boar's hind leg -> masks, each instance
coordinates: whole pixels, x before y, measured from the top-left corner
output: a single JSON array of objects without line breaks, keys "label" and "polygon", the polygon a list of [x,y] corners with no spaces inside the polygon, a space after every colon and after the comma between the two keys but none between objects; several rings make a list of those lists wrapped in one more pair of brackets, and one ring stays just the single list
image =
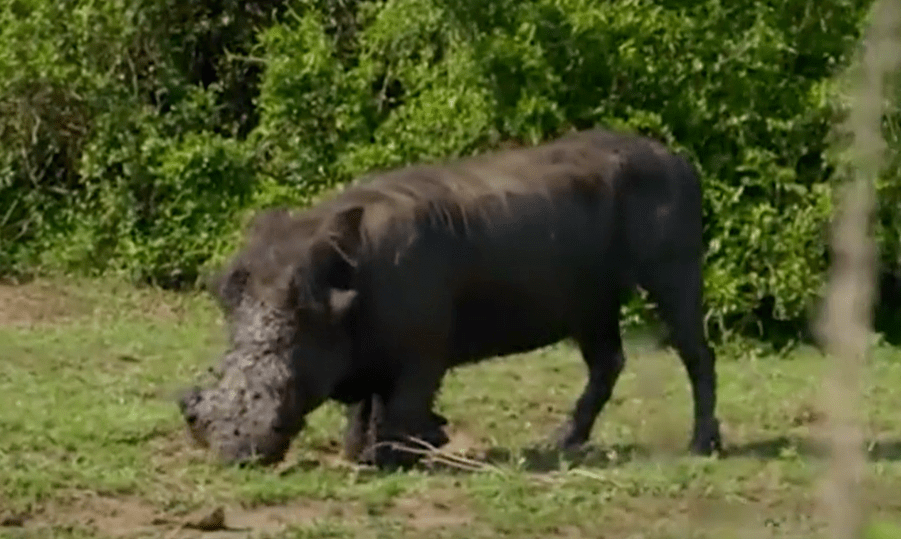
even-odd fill
[{"label": "boar's hind leg", "polygon": [[562,449],[576,449],[587,441],[597,417],[611,397],[615,385],[624,366],[625,358],[621,340],[618,316],[619,312],[619,302],[614,302],[600,315],[600,324],[579,338],[578,342],[582,356],[588,367],[588,381],[573,410],[570,418],[560,431],[557,440],[557,445]]},{"label": "boar's hind leg", "polygon": [[686,369],[691,384],[694,408],[694,424],[691,442],[689,448],[693,454],[708,455],[721,450],[721,440],[718,420],[715,416],[717,379],[715,369],[715,355],[705,339],[703,315],[703,277],[700,263],[696,260],[684,259],[650,266],[655,270],[642,284],[649,294],[652,301],[656,303],[658,312],[670,331],[670,341],[677,351]]}]

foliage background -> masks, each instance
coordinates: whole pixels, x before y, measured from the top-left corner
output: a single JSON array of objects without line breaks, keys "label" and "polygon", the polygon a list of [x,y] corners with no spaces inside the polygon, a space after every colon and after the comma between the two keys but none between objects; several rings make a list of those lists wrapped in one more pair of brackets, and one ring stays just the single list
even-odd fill
[{"label": "foliage background", "polygon": [[[575,128],[603,125],[651,134],[686,154],[700,171],[705,186],[708,328],[717,341],[739,333],[781,343],[802,335],[825,280],[827,228],[840,156],[831,151],[832,126],[844,111],[839,73],[850,63],[870,2],[861,0],[665,0],[494,0],[103,0],[0,0],[0,274],[15,277],[38,273],[123,274],[136,281],[171,287],[192,286],[236,246],[244,220],[255,209],[281,204],[307,205],[325,191],[372,170],[475,153],[510,143],[536,143]],[[880,211],[876,225],[883,265],[879,328],[893,339],[894,312],[901,302],[901,185],[898,181],[901,117],[894,111],[884,121],[891,159],[878,188]],[[633,324],[650,315],[639,301],[626,309]]]}]

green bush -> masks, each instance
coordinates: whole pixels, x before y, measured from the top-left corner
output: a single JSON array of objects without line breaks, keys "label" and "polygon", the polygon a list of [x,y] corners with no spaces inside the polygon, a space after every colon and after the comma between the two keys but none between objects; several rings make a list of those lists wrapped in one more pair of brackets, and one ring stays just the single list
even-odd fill
[{"label": "green bush", "polygon": [[[124,271],[136,279],[168,284],[190,282],[233,246],[245,211],[275,205],[312,203],[321,193],[375,170],[481,152],[506,143],[537,143],[573,129],[601,125],[653,135],[686,154],[699,169],[705,189],[709,328],[717,339],[734,332],[775,338],[784,330],[795,336],[821,290],[828,257],[826,227],[831,216],[836,157],[830,152],[831,128],[842,108],[837,77],[849,64],[870,4],[868,0],[696,1],[479,0],[287,0],[280,2],[223,3],[155,0],[104,3],[80,0],[61,7],[48,0],[0,2],[0,270]],[[897,175],[899,115],[894,111],[885,122],[893,161],[880,184],[879,236],[884,272],[901,274],[901,221]],[[631,321],[647,316],[641,302],[628,307]]]},{"label": "green bush", "polygon": [[245,61],[229,59],[225,47],[247,52],[255,36],[252,22],[266,19],[270,3],[226,4],[215,11],[185,0],[143,0],[128,2],[66,2],[0,0],[0,273],[27,273],[31,270],[81,272],[126,271],[138,280],[177,285],[188,284],[218,251],[242,202],[257,180],[252,149],[235,137],[253,123],[252,98],[257,84]]},{"label": "green bush", "polygon": [[262,80],[259,100],[260,122],[250,138],[266,155],[261,174],[280,185],[290,186],[294,193],[291,200],[301,203],[309,203],[309,197],[325,188],[337,185],[336,166],[337,157],[350,137],[359,129],[362,113],[360,104],[364,99],[337,58],[335,41],[328,36],[318,12],[308,12],[303,16],[294,15],[288,22],[274,25],[261,35],[260,48],[265,51],[266,69]]},{"label": "green bush", "polygon": [[[571,128],[603,124],[658,136],[689,155],[698,166],[704,181],[709,252],[707,274],[711,329],[718,333],[766,330],[760,322],[802,320],[821,287],[826,262],[825,227],[831,212],[830,164],[824,159],[832,117],[832,78],[846,62],[867,4],[860,2],[829,2],[799,11],[771,4],[702,2],[667,7],[647,1],[599,4],[580,0],[456,4],[432,0],[408,0],[366,5],[351,56],[338,60],[316,15],[306,12],[300,24],[288,21],[267,35],[293,35],[294,45],[267,48],[266,58],[272,58],[262,90],[261,103],[290,104],[308,116],[301,120],[268,105],[263,125],[292,125],[317,143],[291,138],[292,164],[322,162],[321,175],[307,171],[314,182],[345,181],[371,170],[480,151],[508,139],[536,142]],[[341,105],[358,121],[339,122]],[[318,134],[324,130],[340,136],[333,140]],[[285,55],[295,61],[285,73]]]},{"label": "green bush", "polygon": [[[85,185],[82,195],[60,211],[52,228],[47,230],[42,240],[48,242],[41,251],[41,262],[46,266],[78,271],[87,268],[124,273],[136,281],[168,286],[192,285],[215,257],[223,255],[233,243],[242,211],[252,199],[256,182],[254,156],[242,142],[207,132],[190,132],[179,138],[162,137],[156,132],[133,132],[127,137],[115,137],[124,131],[114,130],[92,141],[85,150],[82,172]],[[153,126],[149,119],[142,126]]]}]

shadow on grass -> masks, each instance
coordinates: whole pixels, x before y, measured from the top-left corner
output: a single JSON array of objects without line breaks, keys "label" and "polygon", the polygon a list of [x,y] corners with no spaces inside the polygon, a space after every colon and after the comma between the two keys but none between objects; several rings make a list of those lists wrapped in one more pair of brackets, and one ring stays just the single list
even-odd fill
[{"label": "shadow on grass", "polygon": [[607,468],[622,465],[635,460],[649,459],[653,454],[650,449],[634,444],[618,444],[609,446],[588,445],[576,451],[564,451],[551,447],[532,446],[516,450],[498,447],[488,449],[479,459],[489,464],[498,465],[512,465],[531,472],[544,473],[559,470],[564,467],[570,467]]},{"label": "shadow on grass", "polygon": [[[645,460],[651,458],[654,454],[651,450],[634,444],[623,444],[602,447],[591,445],[576,451],[562,451],[553,447],[533,446],[517,449],[498,447],[466,453],[466,459],[473,464],[516,468],[532,473],[549,473],[575,467],[599,469],[615,467],[636,460]],[[443,462],[430,461],[417,466],[433,471],[444,473],[467,473],[472,470]]]},{"label": "shadow on grass", "polygon": [[[826,447],[822,441],[812,437],[790,436],[780,436],[774,438],[725,447],[723,458],[737,457],[754,458],[765,460],[780,459],[790,457],[794,455],[810,458],[823,458],[828,455]],[[867,459],[872,462],[889,461],[901,461],[901,440],[878,440],[876,441],[866,441]]]},{"label": "shadow on grass", "polygon": [[[564,452],[556,448],[535,446],[518,449],[496,447],[468,456],[473,461],[495,466],[518,468],[531,473],[549,473],[575,467],[591,469],[614,468],[628,463],[661,459],[690,457],[688,450],[669,449],[665,450],[659,448],[634,444],[618,444],[609,446],[589,445],[577,451]],[[814,438],[781,436],[743,444],[727,445],[718,458],[726,462],[731,458],[751,458],[763,460],[781,460],[795,458],[821,459],[828,455],[822,442]],[[901,440],[882,440],[867,442],[867,457],[870,462],[889,461],[901,461]],[[425,466],[432,471],[468,473],[463,469],[457,469],[451,464],[433,463]]]}]

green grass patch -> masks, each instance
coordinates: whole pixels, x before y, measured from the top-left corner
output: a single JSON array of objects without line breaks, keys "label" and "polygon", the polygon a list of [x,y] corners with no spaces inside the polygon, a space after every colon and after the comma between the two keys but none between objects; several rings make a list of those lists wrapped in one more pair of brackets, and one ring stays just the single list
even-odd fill
[{"label": "green grass patch", "polygon": [[[464,450],[492,465],[489,471],[420,470],[391,474],[352,468],[339,455],[344,420],[337,405],[317,409],[283,464],[273,469],[224,468],[187,442],[172,394],[217,360],[224,341],[219,314],[208,297],[176,295],[91,281],[74,284],[35,284],[0,289],[0,382],[0,519],[21,516],[23,526],[1,527],[0,537],[156,537],[193,513],[225,505],[227,525],[263,538],[402,537],[617,537],[674,538],[815,537],[822,533],[823,516],[817,505],[824,464],[817,449],[821,380],[828,363],[817,351],[801,350],[787,358],[719,359],[719,408],[728,454],[720,459],[687,456],[691,406],[688,381],[676,355],[635,340],[627,346],[628,366],[593,433],[592,448],[573,462],[538,448],[568,412],[586,379],[578,352],[564,345],[457,370],[447,378],[437,406],[451,421],[451,450]],[[883,346],[877,350],[867,376],[865,400],[870,459],[866,479],[867,504],[873,521],[868,538],[896,537],[901,515],[901,423],[896,412],[901,378],[901,352]],[[180,537],[200,533],[185,528]]]}]

